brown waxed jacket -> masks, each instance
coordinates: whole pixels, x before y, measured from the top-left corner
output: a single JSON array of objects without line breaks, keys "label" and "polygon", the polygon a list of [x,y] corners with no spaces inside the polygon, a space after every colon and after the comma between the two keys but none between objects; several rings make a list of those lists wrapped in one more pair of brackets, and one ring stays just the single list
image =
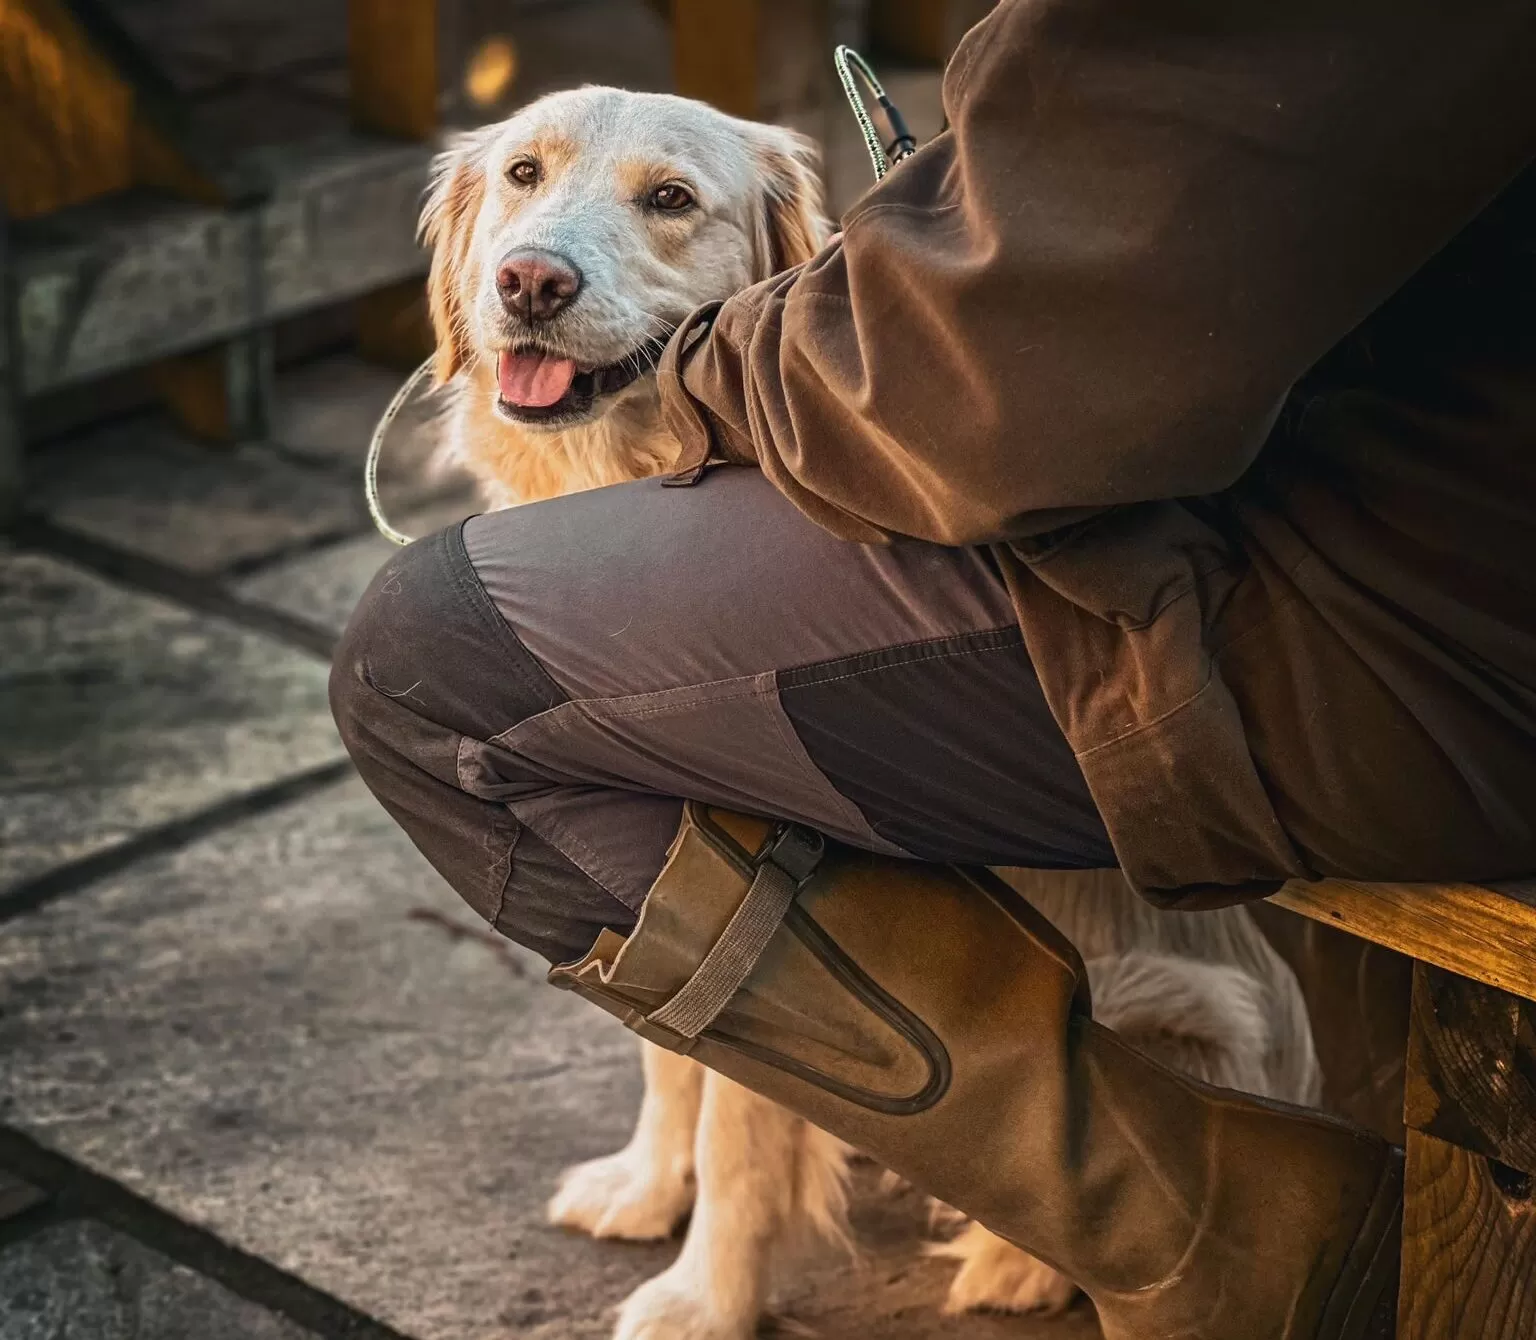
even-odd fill
[{"label": "brown waxed jacket", "polygon": [[1155,900],[1197,907],[1264,893],[1284,878],[1337,874],[1388,880],[1493,879],[1536,873],[1536,168],[1536,3],[1517,0],[1006,0],[963,41],[944,79],[949,129],[860,200],[844,219],[845,238],[807,265],[692,317],[661,365],[664,411],[689,454],[757,464],[813,520],[853,541],[911,535],[946,544],[995,544],[1047,696],[1080,761],[1129,876]]}]

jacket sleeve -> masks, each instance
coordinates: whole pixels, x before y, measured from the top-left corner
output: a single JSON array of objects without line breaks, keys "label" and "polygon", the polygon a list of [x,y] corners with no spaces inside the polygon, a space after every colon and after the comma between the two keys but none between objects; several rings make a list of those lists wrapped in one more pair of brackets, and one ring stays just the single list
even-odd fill
[{"label": "jacket sleeve", "polygon": [[891,173],[846,215],[844,239],[804,266],[693,315],[661,365],[664,414],[689,453],[755,463],[809,516],[838,535],[866,541],[902,533],[952,545],[1035,535],[1113,505],[1210,493],[1231,485],[1254,459],[1290,386],[1469,220],[1536,152],[1536,5],[1527,0],[1006,0],[964,40],[944,78],[948,130]]}]

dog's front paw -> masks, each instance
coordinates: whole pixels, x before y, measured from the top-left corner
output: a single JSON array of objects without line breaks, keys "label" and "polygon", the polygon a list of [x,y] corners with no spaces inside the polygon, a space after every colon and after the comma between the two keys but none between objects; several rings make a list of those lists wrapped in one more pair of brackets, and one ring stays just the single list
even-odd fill
[{"label": "dog's front paw", "polygon": [[627,1148],[617,1153],[572,1167],[565,1172],[546,1212],[550,1223],[599,1238],[645,1241],[669,1238],[692,1207],[695,1181],[689,1171],[655,1160],[642,1151]]},{"label": "dog's front paw", "polygon": [[757,1329],[757,1315],[733,1315],[727,1298],[719,1297],[720,1292],[708,1288],[709,1280],[688,1277],[693,1273],[674,1267],[637,1288],[622,1305],[613,1340],[751,1340]]},{"label": "dog's front paw", "polygon": [[1050,1267],[973,1222],[953,1241],[932,1246],[932,1254],[961,1261],[961,1267],[952,1283],[944,1308],[947,1315],[984,1311],[1057,1315],[1069,1309],[1078,1292],[1076,1286]]}]

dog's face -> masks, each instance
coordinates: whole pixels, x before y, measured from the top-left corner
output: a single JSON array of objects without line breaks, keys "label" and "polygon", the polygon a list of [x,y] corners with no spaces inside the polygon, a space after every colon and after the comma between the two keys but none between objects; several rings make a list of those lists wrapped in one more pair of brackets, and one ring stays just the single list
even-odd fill
[{"label": "dog's face", "polygon": [[795,132],[734,119],[699,103],[671,96],[588,88],[548,96],[503,123],[465,135],[440,157],[421,228],[433,251],[428,293],[437,340],[436,379],[441,385],[462,372],[470,373],[467,393],[492,397],[495,416],[524,428],[564,430],[600,419],[638,381],[648,377],[669,333],[691,309],[810,258],[826,238],[813,146]]}]

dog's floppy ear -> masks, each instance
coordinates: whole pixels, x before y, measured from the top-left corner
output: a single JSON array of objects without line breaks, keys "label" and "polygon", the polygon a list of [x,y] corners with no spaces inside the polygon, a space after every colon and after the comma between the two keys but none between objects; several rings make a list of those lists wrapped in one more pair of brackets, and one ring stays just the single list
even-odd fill
[{"label": "dog's floppy ear", "polygon": [[819,173],[820,155],[813,141],[800,133],[781,127],[757,126],[756,144],[762,195],[755,238],[754,278],[759,280],[801,264],[816,254],[830,237],[832,228],[824,216],[823,189]]},{"label": "dog's floppy ear", "polygon": [[427,287],[428,305],[436,344],[434,358],[434,383],[440,387],[452,378],[472,357],[461,293],[463,269],[468,257],[474,222],[484,195],[484,136],[472,132],[459,137],[434,160],[431,182],[418,228],[419,239],[432,251]]}]

